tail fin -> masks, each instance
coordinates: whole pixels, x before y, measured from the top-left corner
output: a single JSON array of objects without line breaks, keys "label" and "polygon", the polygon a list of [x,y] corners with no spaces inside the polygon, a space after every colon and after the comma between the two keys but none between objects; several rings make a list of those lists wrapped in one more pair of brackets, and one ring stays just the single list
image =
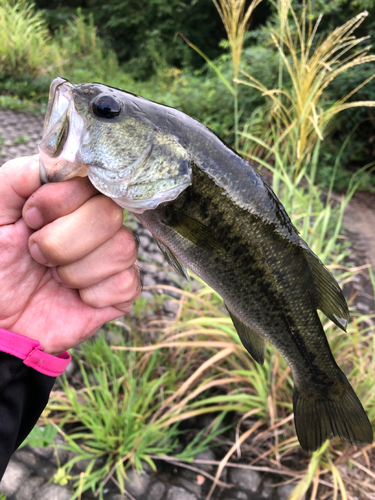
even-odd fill
[{"label": "tail fin", "polygon": [[[320,397],[299,390],[296,383],[294,389],[294,416],[296,431],[301,447],[308,452],[313,452],[323,444],[325,440],[338,436],[352,444],[371,444],[373,439],[373,431],[367,416],[359,400],[343,373],[342,374],[340,397],[337,396],[337,391],[329,391]],[[329,392],[333,392],[332,398]]]}]

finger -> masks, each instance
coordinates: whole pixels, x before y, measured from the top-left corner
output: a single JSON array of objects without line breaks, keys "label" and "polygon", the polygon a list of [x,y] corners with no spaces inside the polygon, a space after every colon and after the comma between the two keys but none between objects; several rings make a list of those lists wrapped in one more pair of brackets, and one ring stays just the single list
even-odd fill
[{"label": "finger", "polygon": [[39,170],[39,155],[19,158],[6,162],[0,169],[0,225],[6,225],[14,223],[21,218],[22,212],[22,208],[27,198],[40,187]]},{"label": "finger", "polygon": [[102,195],[98,195],[91,198],[71,214],[62,217],[50,223],[31,235],[29,242],[29,250],[33,258],[41,264],[49,266],[65,265],[76,261],[89,254],[113,236],[122,226],[123,218],[122,209],[110,199]]},{"label": "finger", "polygon": [[127,307],[135,301],[141,295],[141,283],[139,270],[135,264],[132,267],[113,276],[102,281],[102,282],[80,290],[79,292],[82,299],[85,303],[94,308],[103,308],[109,306],[113,306],[121,310]]},{"label": "finger", "polygon": [[87,178],[77,177],[67,181],[58,183],[51,183],[43,185],[29,197],[24,206],[22,213],[23,218],[28,226],[33,229],[38,229],[47,224],[61,217],[69,214],[73,212],[98,192]]},{"label": "finger", "polygon": [[79,289],[91,286],[102,281],[131,267],[135,262],[137,258],[137,244],[131,231],[123,225],[113,237],[92,252],[81,259],[70,264],[65,265],[52,268],[52,273],[56,281],[63,283],[67,287]]}]

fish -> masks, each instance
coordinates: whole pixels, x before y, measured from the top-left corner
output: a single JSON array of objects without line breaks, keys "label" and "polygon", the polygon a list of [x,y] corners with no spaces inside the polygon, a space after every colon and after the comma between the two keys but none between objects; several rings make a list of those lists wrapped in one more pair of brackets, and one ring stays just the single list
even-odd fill
[{"label": "fish", "polygon": [[338,282],[299,235],[280,201],[258,171],[247,161],[204,125],[180,111],[121,90],[97,83],[73,84],[62,78],[55,78],[51,84],[42,140],[39,145],[40,161],[40,175],[42,183],[63,181],[76,176],[86,176],[99,191],[133,214],[151,232],[169,264],[180,274],[187,278],[187,267],[199,276],[221,296],[243,345],[256,362],[263,364],[266,352],[266,340],[270,341],[290,366],[294,382],[293,399],[295,430],[301,446],[306,452],[314,452],[328,439],[339,437],[355,445],[372,444],[373,434],[371,424],[357,396],[333,356],[317,311],[321,311],[345,332],[350,314]]}]

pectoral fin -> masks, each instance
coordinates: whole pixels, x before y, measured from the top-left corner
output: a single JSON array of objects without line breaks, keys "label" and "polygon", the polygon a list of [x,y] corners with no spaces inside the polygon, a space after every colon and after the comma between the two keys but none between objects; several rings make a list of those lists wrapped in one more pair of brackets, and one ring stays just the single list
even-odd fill
[{"label": "pectoral fin", "polygon": [[327,268],[323,264],[314,253],[312,253],[309,249],[305,249],[305,254],[314,278],[318,293],[316,307],[320,310],[333,322],[344,331],[346,331],[346,327],[350,317],[348,307],[344,296],[338,284],[333,276]]},{"label": "pectoral fin", "polygon": [[256,362],[263,366],[266,352],[266,340],[263,336],[258,333],[253,329],[247,325],[240,319],[226,306],[227,309],[235,327],[241,341],[244,346]]},{"label": "pectoral fin", "polygon": [[176,272],[185,279],[189,281],[190,281],[186,268],[178,259],[170,249],[164,245],[161,241],[156,238],[155,239],[155,240],[157,244],[164,256],[167,261]]},{"label": "pectoral fin", "polygon": [[170,208],[168,208],[163,222],[175,231],[195,245],[208,251],[219,253],[226,252],[224,248],[210,229],[200,222],[186,214]]}]

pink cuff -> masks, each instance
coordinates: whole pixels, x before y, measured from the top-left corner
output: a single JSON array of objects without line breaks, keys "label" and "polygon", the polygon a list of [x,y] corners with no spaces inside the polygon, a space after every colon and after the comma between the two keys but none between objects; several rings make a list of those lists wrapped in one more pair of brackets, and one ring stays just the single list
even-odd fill
[{"label": "pink cuff", "polygon": [[17,357],[23,360],[24,364],[45,375],[55,377],[61,374],[67,367],[71,360],[71,356],[67,351],[61,354],[57,357],[49,354],[45,352],[38,341],[30,339],[22,335],[9,331],[0,328],[0,351],[2,351]]}]

